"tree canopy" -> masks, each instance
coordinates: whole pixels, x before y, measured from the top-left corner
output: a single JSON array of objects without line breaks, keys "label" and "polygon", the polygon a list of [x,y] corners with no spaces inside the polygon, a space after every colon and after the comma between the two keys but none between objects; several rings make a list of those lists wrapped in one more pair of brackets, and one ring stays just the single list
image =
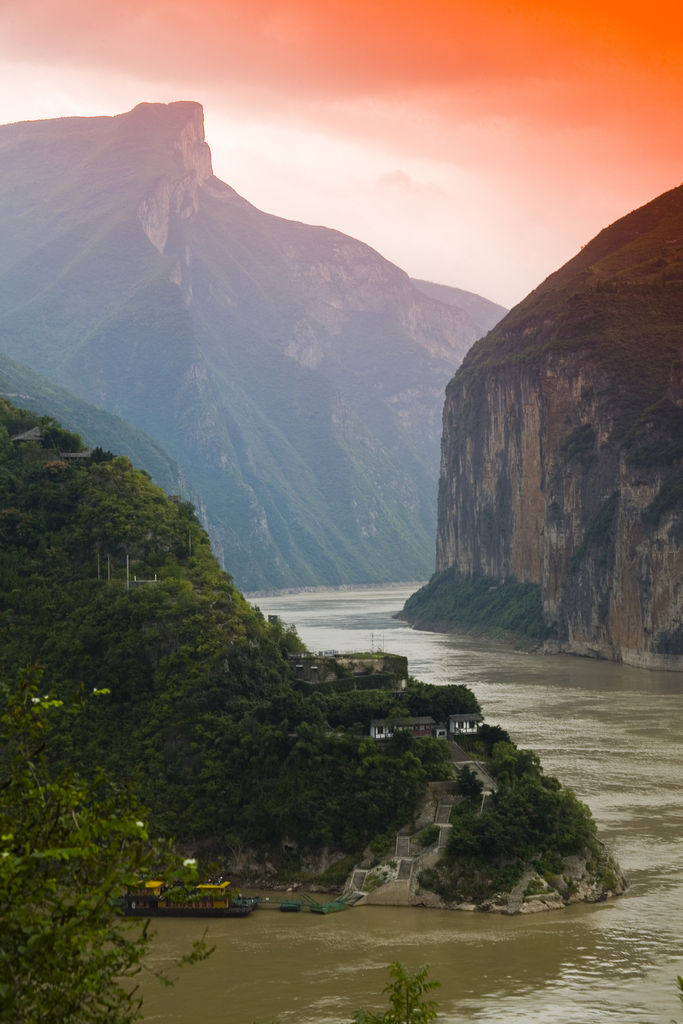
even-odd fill
[{"label": "tree canopy", "polygon": [[[45,693],[40,670],[21,672],[18,687],[1,686],[2,710],[0,724],[0,1016],[8,1024],[125,1024],[137,1018],[140,1002],[133,980],[140,971],[153,935],[139,919],[125,919],[113,904],[124,886],[136,887],[142,878],[191,879],[197,875],[192,863],[182,861],[165,842],[149,842],[144,810],[128,787],[116,786],[101,772],[88,782],[67,769],[55,776],[47,771],[46,747],[58,716],[83,709],[83,700],[66,709],[63,702]],[[188,964],[208,954],[202,941],[182,961]]]},{"label": "tree canopy", "polygon": [[270,622],[242,596],[219,565],[191,505],[172,501],[127,459],[96,452],[96,459],[66,460],[44,442],[11,442],[10,433],[29,422],[4,400],[0,407],[0,670],[9,679],[25,664],[40,663],[58,699],[67,700],[80,685],[109,691],[77,717],[61,721],[49,757],[55,771],[73,767],[90,780],[103,768],[112,779],[126,779],[149,810],[150,834],[172,836],[187,850],[201,849],[203,857],[220,857],[236,836],[242,844],[279,846],[285,836],[304,846],[328,846],[350,852],[362,848],[377,833],[406,824],[430,780],[450,777],[449,751],[439,740],[410,740],[404,748],[380,754],[367,735],[370,720],[397,712],[434,715],[480,708],[466,687],[431,687],[412,682],[402,700],[387,690],[352,691],[342,694],[302,693],[292,678],[287,654],[304,648],[295,630]]}]

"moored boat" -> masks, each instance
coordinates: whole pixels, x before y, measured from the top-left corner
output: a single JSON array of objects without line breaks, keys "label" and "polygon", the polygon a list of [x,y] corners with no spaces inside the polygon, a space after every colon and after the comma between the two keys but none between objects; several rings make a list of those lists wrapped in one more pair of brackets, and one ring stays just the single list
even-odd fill
[{"label": "moored boat", "polygon": [[116,902],[127,916],[154,917],[246,917],[259,905],[260,897],[243,897],[237,892],[228,891],[229,882],[217,883],[208,883],[197,886],[193,893],[180,893],[159,880],[141,883],[140,888],[130,891]]},{"label": "moored boat", "polygon": [[299,912],[303,904],[303,900],[285,900],[280,902],[280,912]]},{"label": "moored boat", "polygon": [[309,905],[309,911],[312,913],[327,914],[342,911],[348,909],[348,906],[346,902],[338,901],[332,901],[324,904],[311,902]]}]

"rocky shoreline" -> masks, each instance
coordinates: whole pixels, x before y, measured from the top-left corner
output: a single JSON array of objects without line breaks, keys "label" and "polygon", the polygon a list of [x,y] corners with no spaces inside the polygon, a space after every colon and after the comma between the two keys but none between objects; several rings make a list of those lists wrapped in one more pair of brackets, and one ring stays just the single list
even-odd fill
[{"label": "rocky shoreline", "polygon": [[[468,898],[449,901],[420,882],[424,871],[437,870],[442,862],[442,850],[429,849],[416,859],[410,879],[399,878],[396,859],[388,856],[368,870],[366,878],[369,891],[355,890],[355,907],[364,905],[416,907],[465,912],[487,912],[513,916],[559,910],[581,903],[596,904],[624,895],[629,884],[613,857],[604,850],[596,862],[595,851],[587,850],[583,856],[564,857],[562,871],[555,875],[541,874],[531,865],[527,866],[516,885],[509,892],[498,892],[484,899]],[[232,875],[234,885],[246,890],[339,895],[354,893],[353,881],[357,868],[348,875],[345,885],[322,884],[310,881],[283,880],[268,874],[248,872],[239,876]]]}]

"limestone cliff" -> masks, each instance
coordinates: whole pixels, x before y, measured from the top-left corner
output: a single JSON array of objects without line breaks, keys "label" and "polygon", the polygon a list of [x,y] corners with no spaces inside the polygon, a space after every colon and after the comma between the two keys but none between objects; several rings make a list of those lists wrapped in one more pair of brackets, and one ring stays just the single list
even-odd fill
[{"label": "limestone cliff", "polygon": [[[664,195],[607,228],[563,268],[551,276],[472,349],[448,387],[444,412],[436,571],[442,587],[447,576],[455,589],[469,578],[486,578],[492,587],[512,581],[539,585],[542,603],[541,637],[547,649],[607,658],[651,668],[683,670],[683,396],[681,358],[683,339],[683,186]],[[407,617],[418,622],[421,613],[415,607]]]}]

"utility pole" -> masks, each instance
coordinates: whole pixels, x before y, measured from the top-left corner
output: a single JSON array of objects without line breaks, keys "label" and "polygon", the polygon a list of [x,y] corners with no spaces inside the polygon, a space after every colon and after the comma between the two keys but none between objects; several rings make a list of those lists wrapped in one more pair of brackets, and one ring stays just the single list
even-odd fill
[{"label": "utility pole", "polygon": [[127,553],[126,558],[126,589],[129,590],[129,556]]}]

